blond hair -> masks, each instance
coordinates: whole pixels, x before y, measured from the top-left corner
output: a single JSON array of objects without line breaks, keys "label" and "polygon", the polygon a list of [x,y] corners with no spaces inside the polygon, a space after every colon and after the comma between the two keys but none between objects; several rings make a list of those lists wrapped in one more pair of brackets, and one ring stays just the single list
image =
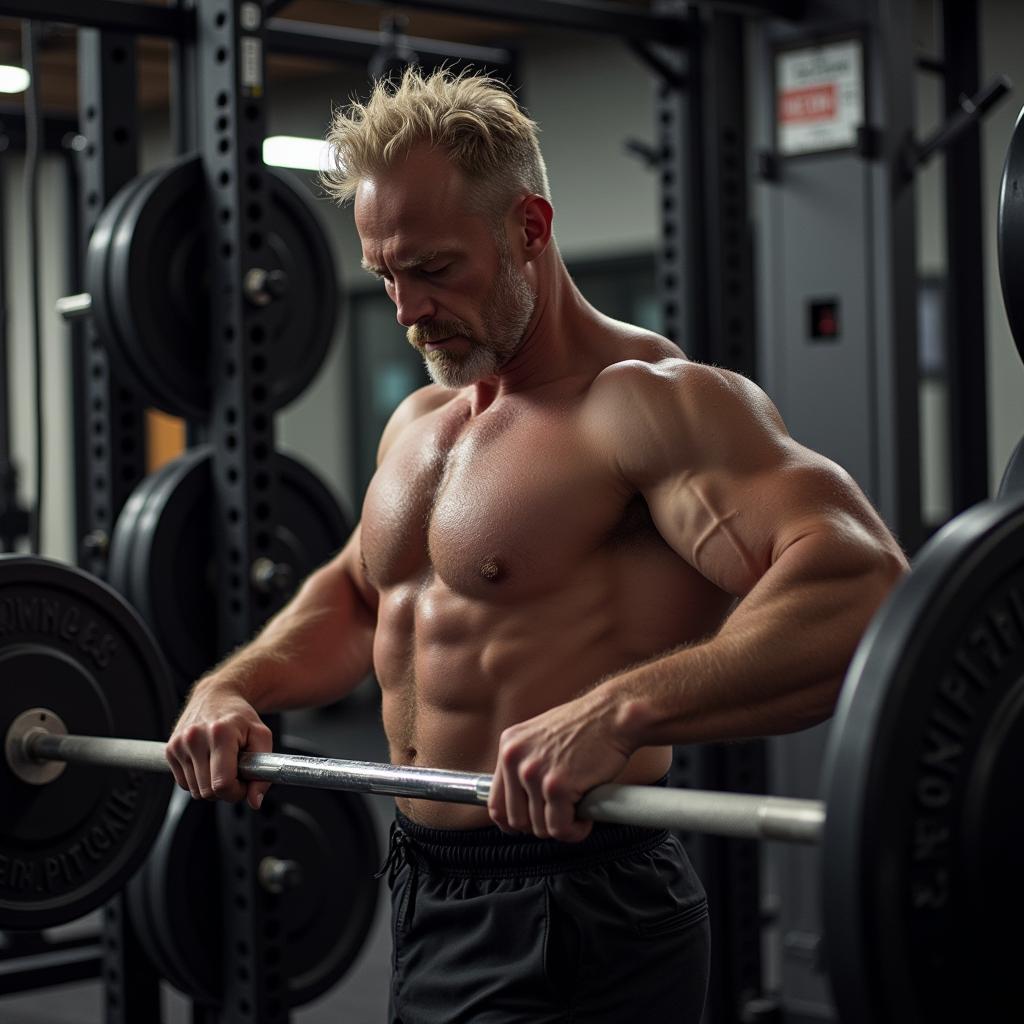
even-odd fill
[{"label": "blond hair", "polygon": [[335,112],[327,137],[332,167],[320,175],[324,190],[340,204],[352,199],[360,182],[379,174],[416,145],[423,143],[442,149],[469,180],[481,212],[501,216],[518,195],[535,194],[551,199],[546,170],[537,139],[539,128],[519,107],[514,97],[500,81],[490,75],[465,71],[457,74],[443,67],[425,77],[418,67],[407,67],[398,82],[386,79],[377,82],[366,104],[355,101]]}]

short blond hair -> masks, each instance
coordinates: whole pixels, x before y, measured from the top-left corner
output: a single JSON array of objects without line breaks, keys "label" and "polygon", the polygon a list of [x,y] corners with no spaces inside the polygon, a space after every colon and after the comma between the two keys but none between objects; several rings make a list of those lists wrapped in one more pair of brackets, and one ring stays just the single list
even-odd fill
[{"label": "short blond hair", "polygon": [[493,75],[441,68],[425,77],[416,66],[410,66],[397,82],[387,78],[377,82],[365,104],[355,100],[334,114],[326,139],[329,147],[331,167],[320,175],[324,190],[340,204],[352,199],[360,182],[380,173],[418,144],[427,143],[443,150],[470,182],[482,211],[500,216],[519,194],[537,194],[551,200],[546,169],[538,142],[539,126],[520,109],[513,94]]}]

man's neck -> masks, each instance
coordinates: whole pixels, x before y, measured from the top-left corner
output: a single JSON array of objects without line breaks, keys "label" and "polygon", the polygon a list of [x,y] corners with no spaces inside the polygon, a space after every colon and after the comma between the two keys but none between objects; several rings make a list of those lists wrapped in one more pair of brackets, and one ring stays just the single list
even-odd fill
[{"label": "man's neck", "polygon": [[573,283],[557,251],[553,249],[540,258],[550,264],[537,268],[535,283],[537,303],[520,347],[495,376],[473,386],[480,394],[473,404],[485,407],[500,395],[535,391],[581,373],[592,356],[588,343],[595,333],[601,315],[583,297]]}]

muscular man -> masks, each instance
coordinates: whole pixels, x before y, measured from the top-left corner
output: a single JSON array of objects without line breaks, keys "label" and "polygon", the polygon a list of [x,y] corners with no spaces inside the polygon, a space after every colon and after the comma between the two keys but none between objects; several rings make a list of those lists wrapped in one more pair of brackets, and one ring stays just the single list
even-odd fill
[{"label": "muscular man", "polygon": [[198,797],[261,801],[265,785],[235,780],[237,752],[271,747],[260,713],[334,701],[374,669],[381,685],[383,720],[393,762],[497,774],[489,808],[400,799],[389,859],[395,945],[392,1021],[633,1021],[639,1011],[673,1021],[698,1021],[706,983],[707,927],[703,893],[677,841],[665,832],[576,822],[572,807],[588,788],[605,781],[659,784],[670,766],[670,744],[759,736],[804,728],[830,715],[846,664],[868,619],[907,565],[898,547],[846,472],[792,440],[765,394],[735,374],[690,362],[666,339],[600,314],[575,289],[552,238],[552,207],[535,127],[505,90],[481,77],[408,73],[398,86],[378,87],[369,102],[338,112],[329,136],[337,162],[326,183],[338,200],[352,199],[366,270],[380,278],[434,382],[403,401],[384,432],[360,523],[339,555],[316,573],[252,643],[196,685],[168,746],[175,779]]}]

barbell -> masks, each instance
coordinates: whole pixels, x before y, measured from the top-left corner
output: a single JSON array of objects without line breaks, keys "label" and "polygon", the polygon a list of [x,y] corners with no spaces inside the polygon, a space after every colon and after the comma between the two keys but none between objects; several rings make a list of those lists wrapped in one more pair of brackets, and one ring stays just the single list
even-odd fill
[{"label": "barbell", "polygon": [[[651,786],[606,784],[590,790],[577,807],[577,816],[594,821],[702,832],[738,838],[773,839],[810,843],[820,841],[825,817],[824,805],[821,801],[720,792],[665,789]],[[409,797],[462,804],[486,804],[490,795],[492,775],[283,753],[243,754],[238,759],[238,777],[245,781],[260,781],[313,788]],[[67,762],[170,773],[163,742],[144,740],[68,735],[63,723],[49,709],[33,708],[17,719],[9,728],[5,745],[8,764],[15,775],[32,784],[47,784]]]},{"label": "barbell", "polygon": [[[827,967],[842,1021],[878,1024],[1005,1019],[1012,1002],[1024,900],[1020,864],[1024,841],[1021,782],[1024,777],[1024,502],[1011,498],[981,504],[959,516],[930,541],[868,628],[850,666],[831,729],[823,782],[824,802],[643,787],[600,786],[584,797],[579,814],[601,820],[822,844],[822,893]],[[171,787],[160,741],[169,731],[173,692],[162,657],[141,620],[113,590],[79,570],[41,559],[13,556],[0,559],[0,729],[7,739],[0,774],[0,928],[41,928],[81,916],[117,891],[144,858],[163,817]],[[486,802],[490,779],[485,775],[277,754],[245,754],[240,761],[241,778],[469,803]]]}]

